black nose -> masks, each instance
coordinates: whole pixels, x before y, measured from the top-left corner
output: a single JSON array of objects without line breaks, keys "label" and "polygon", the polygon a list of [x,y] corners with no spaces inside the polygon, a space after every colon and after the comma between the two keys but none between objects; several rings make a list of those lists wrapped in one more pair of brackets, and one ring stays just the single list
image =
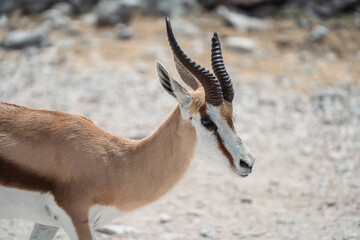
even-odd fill
[{"label": "black nose", "polygon": [[248,164],[248,163],[241,159],[240,162],[240,166],[244,168],[250,169],[251,171],[252,167],[252,166]]}]

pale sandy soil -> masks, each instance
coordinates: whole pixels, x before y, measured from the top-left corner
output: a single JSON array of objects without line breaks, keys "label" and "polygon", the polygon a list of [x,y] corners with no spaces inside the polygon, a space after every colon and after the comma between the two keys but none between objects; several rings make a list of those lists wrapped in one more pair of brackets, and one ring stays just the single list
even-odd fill
[{"label": "pale sandy soil", "polygon": [[[219,166],[204,161],[198,168],[187,175],[174,190],[157,202],[133,213],[122,216],[116,223],[136,228],[140,233],[120,236],[110,236],[98,233],[98,239],[201,239],[207,237],[215,239],[256,239],[353,240],[360,239],[360,74],[360,31],[353,28],[331,29],[325,40],[320,43],[308,42],[309,30],[297,28],[292,20],[276,20],[270,30],[250,32],[236,31],[223,25],[214,15],[186,18],[185,22],[198,26],[200,32],[195,35],[177,34],[179,42],[194,59],[206,67],[210,66],[210,38],[213,31],[217,31],[222,38],[229,36],[240,36],[252,38],[258,45],[253,53],[243,54],[224,48],[224,56],[236,90],[234,104],[237,115],[236,124],[243,139],[257,156],[254,172],[247,178],[240,178]],[[80,21],[74,22],[69,29],[58,29],[51,32],[52,47],[40,49],[34,48],[22,51],[0,51],[0,100],[33,107],[63,111],[83,115],[91,119],[103,129],[128,137],[142,137],[152,132],[167,116],[177,104],[161,87],[155,74],[154,61],[158,58],[177,77],[166,38],[163,19],[137,17],[131,25],[135,34],[134,39],[127,41],[116,40],[113,28],[99,29],[85,25]],[[31,230],[32,223],[21,220],[0,220],[0,240],[27,239]],[[276,39],[285,36],[289,46],[279,47]],[[167,223],[161,223],[160,219],[164,213],[171,217]],[[68,239],[61,230],[55,239]],[[331,27],[332,22],[322,23]],[[78,34],[72,37],[70,30]],[[6,32],[2,28],[0,37]],[[173,26],[176,34],[177,25]]]}]

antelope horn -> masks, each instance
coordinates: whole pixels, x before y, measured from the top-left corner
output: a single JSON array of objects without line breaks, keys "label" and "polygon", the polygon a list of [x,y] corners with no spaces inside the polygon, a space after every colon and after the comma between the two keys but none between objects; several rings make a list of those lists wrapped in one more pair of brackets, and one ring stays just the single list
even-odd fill
[{"label": "antelope horn", "polygon": [[197,79],[198,79],[204,88],[205,94],[205,98],[206,102],[214,106],[218,106],[222,104],[223,98],[222,92],[220,84],[214,75],[203,67],[198,64],[190,59],[182,50],[178,44],[173,33],[171,25],[169,18],[166,18],[166,23],[168,39],[173,53],[179,62]]},{"label": "antelope horn", "polygon": [[212,68],[216,77],[220,83],[222,90],[224,99],[229,102],[231,103],[233,101],[234,95],[234,91],[232,83],[229,75],[226,70],[223,60],[220,41],[218,36],[216,32],[215,32],[213,37],[212,40],[212,48],[211,52],[212,52],[211,56]]}]

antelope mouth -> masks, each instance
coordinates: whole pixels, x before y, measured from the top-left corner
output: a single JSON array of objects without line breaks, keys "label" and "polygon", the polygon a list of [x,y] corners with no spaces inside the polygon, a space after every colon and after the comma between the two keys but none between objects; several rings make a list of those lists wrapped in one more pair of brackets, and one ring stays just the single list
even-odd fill
[{"label": "antelope mouth", "polygon": [[253,170],[249,169],[244,170],[243,168],[239,170],[240,169],[232,168],[233,172],[237,175],[243,177],[247,177],[252,171]]}]

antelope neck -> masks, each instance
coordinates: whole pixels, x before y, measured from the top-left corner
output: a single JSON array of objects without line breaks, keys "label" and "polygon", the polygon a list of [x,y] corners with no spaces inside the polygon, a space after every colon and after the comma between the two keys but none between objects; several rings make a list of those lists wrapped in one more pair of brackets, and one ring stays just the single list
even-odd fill
[{"label": "antelope neck", "polygon": [[120,163],[122,168],[127,168],[127,164],[131,164],[131,167],[121,173],[124,175],[118,177],[117,188],[117,192],[122,196],[115,196],[116,202],[118,209],[128,211],[144,205],[156,200],[167,192],[177,183],[187,170],[191,159],[194,153],[196,141],[196,135],[194,127],[190,123],[182,119],[179,107],[176,107],[166,121],[151,135],[141,140],[134,142],[129,154],[125,163]]}]

